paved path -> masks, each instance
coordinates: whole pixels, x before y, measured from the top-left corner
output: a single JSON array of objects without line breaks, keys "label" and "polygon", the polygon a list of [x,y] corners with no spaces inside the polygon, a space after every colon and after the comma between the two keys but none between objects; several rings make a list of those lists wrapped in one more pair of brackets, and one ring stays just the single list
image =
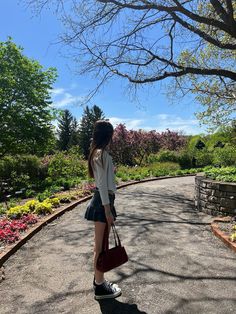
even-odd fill
[{"label": "paved path", "polygon": [[206,313],[222,314],[235,313],[236,301],[236,255],[227,248],[216,238],[211,233],[209,224],[211,217],[195,211],[193,205],[194,177],[185,177],[158,181],[136,185],[117,191],[117,210],[120,215],[117,224],[122,239],[127,249],[130,261],[122,267],[108,273],[108,279],[118,282],[123,290],[123,294],[120,298],[98,302],[94,300],[91,285],[93,277],[92,266],[93,234],[92,225],[83,220],[83,214],[86,204],[81,205],[46,227],[36,235],[12,257],[6,263],[6,280],[0,284],[0,314],[21,313],[34,314],[38,313],[107,314],[135,314],[142,313],[155,314],[164,313],[168,314],[175,313],[197,314]]}]

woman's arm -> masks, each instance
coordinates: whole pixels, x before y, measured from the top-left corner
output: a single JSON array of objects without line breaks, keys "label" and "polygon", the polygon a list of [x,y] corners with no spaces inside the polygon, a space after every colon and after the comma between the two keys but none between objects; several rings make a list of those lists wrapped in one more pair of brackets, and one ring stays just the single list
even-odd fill
[{"label": "woman's arm", "polygon": [[98,155],[94,160],[94,167],[96,172],[97,180],[97,185],[100,195],[102,201],[102,205],[104,206],[106,218],[108,223],[111,224],[115,221],[114,220],[111,210],[109,197],[108,188],[107,176],[108,174],[108,165],[109,161],[108,158],[108,154],[105,150],[103,153],[103,160],[101,154]]}]

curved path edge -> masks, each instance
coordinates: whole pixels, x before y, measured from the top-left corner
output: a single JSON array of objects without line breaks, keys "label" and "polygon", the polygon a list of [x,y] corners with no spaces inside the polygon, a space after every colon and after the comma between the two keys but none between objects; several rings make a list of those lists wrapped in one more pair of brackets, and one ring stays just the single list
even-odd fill
[{"label": "curved path edge", "polygon": [[236,243],[231,241],[230,240],[229,236],[225,234],[225,233],[221,231],[217,223],[218,222],[225,222],[229,221],[229,218],[225,217],[226,218],[222,218],[218,217],[213,220],[211,224],[211,229],[215,236],[219,238],[219,239],[236,253]]},{"label": "curved path edge", "polygon": [[[62,215],[66,212],[71,210],[77,206],[78,205],[92,198],[92,194],[76,201],[67,206],[66,206],[49,216],[44,217],[43,219],[32,228],[30,228],[29,232],[23,236],[22,236],[20,240],[14,244],[13,244],[8,247],[4,248],[4,250],[0,255],[0,269],[7,260],[22,246],[45,226],[53,221]],[[194,176],[197,174],[186,174],[188,175],[172,176],[165,176],[153,178],[144,179],[142,180],[125,183],[118,186],[117,185],[117,189],[119,189],[132,185],[153,181],[173,178],[180,177]]]}]

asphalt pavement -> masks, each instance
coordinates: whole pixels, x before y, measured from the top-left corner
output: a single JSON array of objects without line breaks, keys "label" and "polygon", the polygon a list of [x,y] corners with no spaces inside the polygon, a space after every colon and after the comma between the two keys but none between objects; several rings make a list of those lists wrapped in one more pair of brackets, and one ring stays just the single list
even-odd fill
[{"label": "asphalt pavement", "polygon": [[220,314],[235,313],[236,305],[236,255],[212,234],[209,223],[213,220],[211,216],[196,211],[194,207],[194,177],[184,177],[144,183],[121,189],[116,193],[116,209],[118,213],[117,226],[119,234],[129,256],[129,262],[107,274],[107,279],[118,283],[122,290],[122,296],[113,300],[103,300],[99,302],[94,300],[92,288],[93,272],[93,224],[83,219],[86,203],[82,204],[45,227],[12,256],[5,264],[5,273],[6,279],[0,283],[0,314],[34,314],[38,313],[55,314],[63,313],[80,314],[136,314],[140,313],[157,314],[169,314],[173,313],[190,314]]}]

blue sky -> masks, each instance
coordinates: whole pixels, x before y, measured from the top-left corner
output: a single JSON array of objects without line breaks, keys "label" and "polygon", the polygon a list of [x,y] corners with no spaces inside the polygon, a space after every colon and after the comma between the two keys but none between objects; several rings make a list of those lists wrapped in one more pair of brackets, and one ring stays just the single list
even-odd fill
[{"label": "blue sky", "polygon": [[[0,41],[5,41],[7,36],[11,36],[16,44],[24,47],[24,54],[28,57],[38,60],[43,67],[56,67],[58,71],[58,78],[55,84],[52,93],[53,102],[55,107],[62,109],[69,109],[76,118],[79,120],[84,110],[79,104],[88,92],[91,89],[96,85],[96,81],[90,77],[85,75],[79,77],[76,73],[76,66],[70,59],[65,57],[65,53],[61,45],[57,44],[59,34],[63,31],[63,27],[49,8],[39,16],[35,16],[31,10],[27,8],[23,1],[11,0],[0,0],[0,7],[1,16],[0,23]],[[120,79],[116,79],[103,87],[99,94],[93,98],[92,103],[99,106],[114,125],[118,123],[125,123],[128,129],[140,129],[164,131],[168,128],[171,130],[180,130],[187,134],[196,134],[205,132],[205,128],[200,128],[199,121],[194,117],[194,112],[198,111],[201,107],[190,97],[176,101],[173,105],[164,92],[163,83],[158,83],[149,90],[139,91],[139,101],[134,101],[127,91],[124,88],[124,82]]]}]

